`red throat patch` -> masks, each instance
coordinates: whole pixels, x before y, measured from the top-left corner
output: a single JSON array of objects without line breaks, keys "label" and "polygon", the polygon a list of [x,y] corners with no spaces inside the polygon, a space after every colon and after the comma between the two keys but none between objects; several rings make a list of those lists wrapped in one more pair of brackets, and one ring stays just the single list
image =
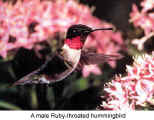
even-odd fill
[{"label": "red throat patch", "polygon": [[75,49],[81,49],[83,46],[83,42],[82,44],[81,37],[80,36],[70,39],[65,39],[65,44],[67,44],[70,48]]}]

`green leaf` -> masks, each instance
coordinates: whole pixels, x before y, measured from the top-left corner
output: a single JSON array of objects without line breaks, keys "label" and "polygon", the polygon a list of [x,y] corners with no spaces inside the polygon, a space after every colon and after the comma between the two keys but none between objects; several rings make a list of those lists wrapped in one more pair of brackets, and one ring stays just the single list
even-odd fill
[{"label": "green leaf", "polygon": [[17,106],[10,103],[4,101],[0,101],[0,108],[3,108],[13,110],[21,110],[21,108]]},{"label": "green leaf", "polygon": [[78,89],[78,91],[80,91],[84,90],[88,88],[88,80],[84,78],[82,78],[76,81],[76,86]]},{"label": "green leaf", "polygon": [[10,87],[10,84],[2,83],[0,85],[0,93],[4,92],[17,93],[18,91],[16,87]]},{"label": "green leaf", "polygon": [[37,109],[38,108],[38,104],[37,95],[35,88],[32,88],[31,93],[31,105],[33,109]]}]

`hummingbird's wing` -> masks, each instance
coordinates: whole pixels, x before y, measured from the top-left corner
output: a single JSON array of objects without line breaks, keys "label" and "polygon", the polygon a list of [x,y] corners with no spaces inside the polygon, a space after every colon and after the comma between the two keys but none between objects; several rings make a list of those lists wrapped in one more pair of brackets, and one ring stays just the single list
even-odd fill
[{"label": "hummingbird's wing", "polygon": [[68,62],[64,60],[63,56],[59,55],[60,54],[56,54],[51,57],[49,58],[48,59],[41,67],[34,71],[23,77],[13,84],[13,86],[16,85],[33,84],[47,84],[59,81],[63,79],[69,75],[73,70],[74,69],[71,63]]},{"label": "hummingbird's wing", "polygon": [[96,52],[93,48],[92,50],[90,49],[91,50],[85,49],[86,50],[83,49],[81,53],[81,56],[79,64],[80,66],[84,65],[95,64],[101,64],[105,62],[112,61],[114,61],[121,58],[123,57],[119,54],[113,55],[108,55],[100,53],[96,53]]}]

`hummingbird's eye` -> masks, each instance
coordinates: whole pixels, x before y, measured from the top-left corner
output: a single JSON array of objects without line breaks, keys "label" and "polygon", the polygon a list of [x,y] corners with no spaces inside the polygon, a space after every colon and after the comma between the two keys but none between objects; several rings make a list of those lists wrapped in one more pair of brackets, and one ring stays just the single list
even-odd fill
[{"label": "hummingbird's eye", "polygon": [[74,29],[73,28],[72,33],[76,33],[78,31]]}]

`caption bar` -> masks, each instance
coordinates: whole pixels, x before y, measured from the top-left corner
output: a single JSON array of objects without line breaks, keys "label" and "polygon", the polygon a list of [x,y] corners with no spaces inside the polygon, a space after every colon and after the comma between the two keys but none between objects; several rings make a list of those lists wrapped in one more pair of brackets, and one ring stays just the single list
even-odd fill
[{"label": "caption bar", "polygon": [[126,112],[120,111],[56,111],[50,110],[52,111],[0,111],[0,119],[11,120],[13,119],[18,120],[130,120],[134,119],[139,120],[151,120],[153,117],[153,111],[124,111]]},{"label": "caption bar", "polygon": [[69,113],[64,112],[66,113],[58,113],[50,112],[52,113],[47,113],[43,114],[33,113],[31,114],[31,118],[37,119],[38,118],[46,118],[50,119],[48,118],[57,119],[72,119],[81,118],[86,119],[84,118],[88,119],[90,118],[94,119],[92,118],[97,119],[101,119],[99,118],[103,119],[101,118],[105,119],[103,118],[115,119],[122,118],[126,118],[126,114],[116,113],[112,113],[114,114],[108,113],[109,114],[105,113],[101,112],[103,113],[83,113],[85,112],[81,113],[76,113],[78,112],[74,113],[68,112]]}]

